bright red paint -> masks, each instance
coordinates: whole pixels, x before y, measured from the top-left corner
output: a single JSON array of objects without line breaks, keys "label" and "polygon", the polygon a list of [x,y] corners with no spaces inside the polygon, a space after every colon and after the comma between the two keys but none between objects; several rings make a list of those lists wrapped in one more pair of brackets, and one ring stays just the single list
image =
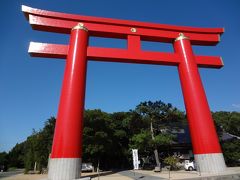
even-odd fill
[{"label": "bright red paint", "polygon": [[213,121],[204,90],[195,60],[193,52],[191,47],[190,40],[186,39],[182,39],[184,40],[179,40],[174,43],[174,48],[176,53],[180,55],[181,61],[178,67],[179,74],[183,93],[184,99],[190,130],[192,143],[194,154],[199,154],[220,153],[221,150]]},{"label": "bright red paint", "polygon": [[[130,63],[152,64],[178,66],[178,69],[182,87],[187,114],[190,128],[194,154],[199,154],[220,153],[221,151],[205,93],[203,87],[197,67],[217,68],[221,68],[223,63],[220,57],[194,55],[192,49],[191,45],[216,45],[220,40],[220,35],[224,32],[224,28],[198,28],[157,24],[113,19],[84,16],[47,11],[24,6],[22,6],[22,10],[29,21],[33,29],[37,30],[61,33],[71,34],[70,45],[64,45],[41,43],[31,42],[29,49],[31,56],[39,57],[62,58],[67,58],[63,86],[59,108],[52,152],[52,158],[81,158],[82,134],[86,72],[87,59],[98,61],[102,61]],[[94,47],[87,46],[88,36],[92,36],[105,37],[126,39],[128,47],[125,49]],[[141,41],[150,41],[170,43],[174,43],[175,53],[143,51],[141,48]],[[71,32],[72,28],[80,22],[85,24],[83,25],[89,30],[88,34],[85,30],[75,30]],[[186,39],[174,41],[178,37],[180,32],[188,36],[190,40]]]},{"label": "bright red paint", "polygon": [[[131,34],[134,35],[140,35],[142,40],[151,41],[172,42],[178,35],[181,32],[191,38],[191,44],[202,45],[214,45],[218,43],[220,39],[220,35],[224,32],[224,28],[199,28],[182,26],[178,26],[159,24],[149,23],[134,21],[105,18],[85,16],[70,14],[55,12],[32,8],[26,6],[22,6],[22,10],[27,18],[34,29],[38,30],[55,32],[62,33],[66,33],[70,34],[72,27],[81,21],[88,28],[90,36],[110,37],[117,38],[127,38],[127,35]],[[136,28],[138,32],[131,32],[131,28]]]},{"label": "bright red paint", "polygon": [[51,158],[80,158],[82,153],[82,140],[83,120],[84,104],[86,75],[87,61],[86,56],[87,58],[88,33],[83,30],[73,30],[71,34],[68,53],[66,64],[64,77],[61,94],[59,107],[58,112],[56,125],[52,149]]},{"label": "bright red paint", "polygon": [[[178,35],[180,31],[165,30],[157,29],[153,29],[138,27],[136,32],[131,32],[132,26],[120,26],[98,23],[90,23],[86,22],[79,20],[80,22],[84,22],[85,26],[89,29],[90,36],[106,37],[115,38],[119,38],[126,39],[128,35],[137,35],[141,36],[141,40],[150,41],[155,41],[171,43]],[[34,15],[29,15],[29,21],[33,28],[33,29],[37,30],[53,32],[69,34],[72,27],[79,22],[79,21],[67,20],[56,19],[47,17],[43,17]],[[186,35],[190,37],[192,44],[197,45],[215,45],[219,42],[220,38],[220,33],[216,33],[214,34],[210,33],[206,34],[201,32],[195,33],[191,33],[183,31]]]},{"label": "bright red paint", "polygon": [[[152,64],[161,65],[165,65],[178,66],[180,61],[180,57],[175,53],[158,52],[142,51],[140,49],[136,50],[137,46],[129,45],[128,49],[107,48],[93,47],[87,47],[87,59],[90,60],[97,61],[129,63]],[[66,45],[51,44],[31,42],[28,50],[29,54],[33,57],[57,58],[66,59],[68,50],[68,46]],[[198,67],[211,68],[222,68],[223,64],[221,57],[215,56],[202,56],[196,55],[195,58]]]}]

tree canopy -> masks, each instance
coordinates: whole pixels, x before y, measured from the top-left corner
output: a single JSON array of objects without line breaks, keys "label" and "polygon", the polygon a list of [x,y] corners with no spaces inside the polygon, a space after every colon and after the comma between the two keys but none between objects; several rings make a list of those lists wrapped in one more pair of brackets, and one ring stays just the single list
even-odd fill
[{"label": "tree canopy", "polygon": [[[142,102],[134,109],[127,112],[120,112],[108,113],[104,112],[99,109],[93,110],[85,110],[84,117],[83,144],[83,162],[91,162],[96,167],[99,161],[101,169],[120,168],[132,168],[132,160],[131,149],[138,149],[140,157],[154,156],[154,150],[161,152],[162,148],[178,143],[172,132],[174,130],[186,128],[187,124],[185,113],[168,103],[167,104],[161,101],[149,102]],[[40,170],[44,167],[47,167],[49,155],[51,152],[52,141],[56,119],[51,116],[45,123],[43,128],[37,131],[33,130],[32,134],[23,142],[15,145],[8,153],[4,152],[0,152],[0,165],[4,164],[10,167],[15,167],[24,168],[27,170],[33,169],[35,162],[37,163],[37,169]],[[240,113],[236,112],[225,112],[221,111],[212,113],[220,138],[224,132],[239,136],[240,130]],[[240,158],[240,140],[235,138],[225,142],[221,142],[225,158],[228,165],[237,165]]]}]

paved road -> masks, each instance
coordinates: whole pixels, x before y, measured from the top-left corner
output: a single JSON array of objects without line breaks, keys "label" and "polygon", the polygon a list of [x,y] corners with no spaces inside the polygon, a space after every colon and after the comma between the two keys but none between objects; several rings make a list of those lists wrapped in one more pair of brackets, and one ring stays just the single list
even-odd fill
[{"label": "paved road", "polygon": [[9,177],[12,176],[23,173],[24,170],[22,169],[17,169],[17,170],[6,172],[0,172],[0,179],[3,178]]},{"label": "paved road", "polygon": [[[214,176],[210,176],[210,174],[208,177],[204,176],[205,177],[199,177],[199,175],[195,173],[188,172],[182,171],[172,171],[170,177],[171,175],[171,179],[175,179],[184,180],[187,178],[190,180],[240,180],[240,170],[238,174],[238,171],[234,172],[236,173],[230,174]],[[120,175],[119,178],[121,175],[123,180],[125,176],[127,179],[138,180],[168,180],[169,178],[169,174],[165,171],[161,173],[154,173],[150,171],[119,171],[121,172],[116,173]],[[110,180],[115,180],[114,179],[114,176],[113,178]],[[111,179],[110,178],[108,178],[109,180]]]},{"label": "paved road", "polygon": [[[240,172],[239,174],[229,175],[212,176],[210,177],[204,177],[192,178],[188,180],[239,180],[240,178]],[[182,180],[184,180],[183,178]]]},{"label": "paved road", "polygon": [[117,173],[120,174],[123,176],[125,176],[135,180],[164,180],[167,178],[164,178],[153,176],[149,174],[145,174],[138,172],[140,171],[134,171],[136,172],[132,171],[122,171]]}]

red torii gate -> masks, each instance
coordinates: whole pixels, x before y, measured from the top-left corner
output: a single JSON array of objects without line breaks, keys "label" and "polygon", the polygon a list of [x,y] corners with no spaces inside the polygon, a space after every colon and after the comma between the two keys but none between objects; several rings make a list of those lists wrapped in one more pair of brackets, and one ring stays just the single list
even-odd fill
[{"label": "red torii gate", "polygon": [[[209,56],[201,56],[193,54],[192,45],[204,45],[209,46],[216,45],[220,40],[220,35],[224,32],[224,28],[198,28],[157,24],[123,20],[74,15],[37,9],[25,6],[22,6],[22,10],[34,30],[70,34],[70,41],[69,45],[52,44],[32,42],[30,43],[29,52],[31,56],[36,57],[58,58],[67,59],[58,113],[53,143],[49,171],[49,179],[54,180],[68,180],[80,177],[82,150],[82,134],[86,76],[87,60],[115,62],[130,63],[153,64],[177,66],[180,78],[191,136],[194,155],[201,172],[219,173],[225,170],[225,164],[207,100],[198,70],[198,67],[213,68],[221,68],[223,64],[221,57]],[[88,42],[89,36],[127,39],[127,49],[115,48],[89,47]],[[159,42],[172,43],[174,47],[174,53],[143,51],[141,45],[141,40]]]}]

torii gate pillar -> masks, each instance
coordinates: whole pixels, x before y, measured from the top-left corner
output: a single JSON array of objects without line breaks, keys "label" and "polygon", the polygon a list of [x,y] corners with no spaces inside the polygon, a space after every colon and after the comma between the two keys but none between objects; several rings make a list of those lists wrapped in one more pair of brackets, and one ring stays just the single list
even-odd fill
[{"label": "torii gate pillar", "polygon": [[70,180],[79,178],[81,170],[82,146],[83,116],[84,111],[85,91],[86,73],[87,65],[87,61],[88,31],[81,23],[72,29],[70,37],[70,41],[65,70],[59,106],[55,130],[51,156],[48,176],[50,180]]},{"label": "torii gate pillar", "polygon": [[220,145],[219,146],[218,137],[215,128],[210,110],[205,93],[198,70],[197,66],[192,49],[189,38],[184,36],[183,34],[179,34],[181,35],[175,39],[174,45],[174,49],[177,54],[179,54],[182,60],[178,67],[178,70],[183,93],[187,116],[188,121],[195,160],[200,171],[204,172],[208,172],[217,173],[225,170],[225,164]]}]

